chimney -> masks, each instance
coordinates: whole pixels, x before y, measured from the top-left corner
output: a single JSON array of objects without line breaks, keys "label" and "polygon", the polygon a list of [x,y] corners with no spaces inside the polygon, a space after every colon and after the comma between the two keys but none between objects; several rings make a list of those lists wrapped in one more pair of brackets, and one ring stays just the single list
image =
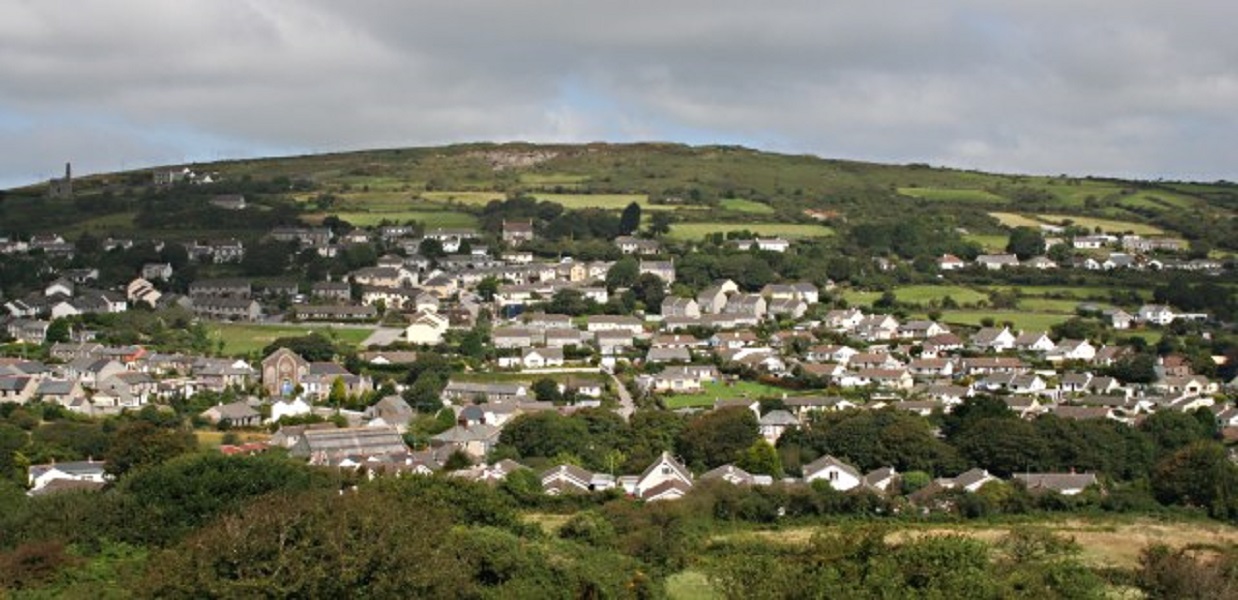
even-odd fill
[{"label": "chimney", "polygon": [[65,169],[65,180],[66,182],[71,180],[71,163],[66,162]]}]

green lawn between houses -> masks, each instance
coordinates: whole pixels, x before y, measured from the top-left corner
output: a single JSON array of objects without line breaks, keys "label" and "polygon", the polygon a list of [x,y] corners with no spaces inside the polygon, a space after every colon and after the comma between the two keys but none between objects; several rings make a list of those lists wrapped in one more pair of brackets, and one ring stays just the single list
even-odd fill
[{"label": "green lawn between houses", "polygon": [[361,344],[374,331],[374,327],[333,327],[322,325],[270,325],[246,323],[215,323],[208,325],[211,340],[223,340],[223,354],[230,356],[244,356],[260,351],[275,340],[282,337],[292,337],[306,335],[313,332],[317,332],[355,346]]},{"label": "green lawn between houses", "polygon": [[697,394],[680,394],[663,397],[663,403],[669,409],[674,409],[694,407],[711,407],[717,399],[751,398],[755,400],[764,397],[780,397],[784,394],[785,390],[756,382],[746,381],[735,381],[730,383],[720,382],[708,382],[703,385],[704,392]]}]

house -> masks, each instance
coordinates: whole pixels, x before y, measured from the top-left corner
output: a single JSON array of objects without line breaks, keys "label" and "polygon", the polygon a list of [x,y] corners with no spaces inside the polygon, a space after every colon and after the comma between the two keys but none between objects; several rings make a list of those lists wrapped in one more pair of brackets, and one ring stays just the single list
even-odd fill
[{"label": "house", "polygon": [[847,491],[862,485],[862,475],[855,467],[836,458],[831,455],[825,455],[811,462],[803,467],[804,482],[809,483],[819,480],[825,481],[834,489],[840,491]]},{"label": "house", "polygon": [[958,475],[953,478],[943,479],[937,479],[938,483],[949,489],[959,489],[964,491],[973,493],[978,491],[986,484],[992,481],[998,481],[998,478],[990,474],[986,469],[974,468]]},{"label": "house", "polygon": [[564,356],[562,348],[528,348],[523,351],[521,358],[521,363],[525,369],[533,369],[564,366]]},{"label": "house", "polygon": [[1051,491],[1068,496],[1077,495],[1086,489],[1099,483],[1097,476],[1093,473],[1017,473],[1013,474],[1013,480],[1024,484],[1027,489],[1032,492],[1043,491]]},{"label": "house", "polygon": [[976,264],[990,270],[1000,270],[1006,268],[1021,266],[1016,255],[1010,254],[998,254],[996,255],[980,255],[975,260]]},{"label": "house", "polygon": [[528,391],[525,385],[517,383],[492,383],[449,381],[441,394],[444,401],[460,404],[473,403],[476,399],[488,402],[521,401],[528,398]]},{"label": "house", "polygon": [[339,302],[348,302],[351,298],[351,287],[347,282],[341,281],[326,281],[324,282],[316,282],[311,285],[311,296],[318,299]]},{"label": "house", "polygon": [[689,349],[685,347],[651,347],[647,353],[645,359],[647,363],[690,362],[692,357]]},{"label": "house", "polygon": [[950,333],[949,328],[936,322],[927,320],[912,320],[899,326],[898,331],[899,338],[919,339],[924,340],[936,336]]},{"label": "house", "polygon": [[630,236],[619,236],[614,241],[615,244],[624,255],[657,255],[661,250],[660,243],[655,240],[643,239]]},{"label": "house", "polygon": [[892,467],[881,467],[870,472],[864,475],[863,480],[863,486],[868,489],[884,492],[892,491],[895,485],[899,480],[899,473]]},{"label": "house", "polygon": [[244,196],[240,194],[221,194],[211,198],[209,202],[212,206],[226,210],[244,210],[247,206],[246,200]]},{"label": "house", "polygon": [[1091,344],[1086,340],[1064,340],[1058,344],[1056,348],[1047,354],[1046,358],[1051,361],[1077,360],[1078,361],[1090,361],[1094,359],[1097,353],[1096,347]]},{"label": "house", "polygon": [[250,281],[246,279],[201,279],[191,283],[189,289],[189,296],[203,296],[248,298],[252,296],[252,286]]},{"label": "house", "polygon": [[798,426],[799,422],[797,418],[789,412],[785,410],[773,410],[760,417],[758,422],[761,435],[772,445],[777,443],[778,440],[787,429]]},{"label": "house", "polygon": [[502,224],[502,240],[509,245],[517,246],[526,242],[533,240],[535,236],[532,221],[512,221],[504,220]]},{"label": "house", "polygon": [[1046,332],[1042,331],[1021,332],[1015,339],[1014,343],[1014,347],[1021,351],[1030,352],[1047,352],[1054,349],[1056,345]]},{"label": "house", "polygon": [[0,375],[0,403],[9,403],[24,404],[31,400],[38,386],[38,381],[34,377],[18,375]]},{"label": "house", "polygon": [[668,367],[661,372],[652,376],[651,385],[653,391],[658,392],[692,393],[702,391],[704,382],[715,382],[720,379],[720,375],[716,368],[711,365],[687,365]]},{"label": "house", "polygon": [[910,390],[914,384],[912,375],[906,369],[877,369],[862,369],[855,373],[856,377],[867,384],[887,389]]},{"label": "house", "polygon": [[669,453],[664,451],[637,479],[635,489],[636,496],[647,501],[673,499],[681,497],[692,487],[693,481],[691,473],[678,461],[673,458]]},{"label": "house", "polygon": [[474,460],[482,460],[499,443],[500,428],[492,425],[484,424],[477,425],[457,425],[432,437],[430,442],[433,446],[461,452]]},{"label": "house", "polygon": [[450,324],[448,318],[433,312],[423,311],[418,312],[411,317],[409,325],[405,329],[405,339],[411,343],[416,344],[434,345],[440,343]]},{"label": "house", "polygon": [[937,260],[938,269],[941,271],[952,271],[962,269],[966,267],[966,262],[952,254],[944,254]]},{"label": "house", "polygon": [[564,464],[550,468],[541,474],[540,479],[543,490],[546,494],[554,496],[579,493],[589,493],[597,490],[594,473],[576,465]]},{"label": "house", "polygon": [[696,300],[690,298],[666,297],[662,302],[660,311],[663,317],[676,317],[699,318],[702,312]]},{"label": "house", "polygon": [[54,462],[46,464],[31,465],[28,469],[28,483],[31,494],[35,494],[46,489],[55,482],[87,482],[101,487],[109,481],[110,477],[105,470],[105,462],[89,459],[85,461],[76,461]]},{"label": "house", "polygon": [[293,307],[292,314],[293,318],[302,321],[325,321],[340,322],[373,320],[379,318],[378,309],[374,306],[330,305],[316,305],[303,304]]},{"label": "house", "polygon": [[727,302],[727,298],[728,294],[738,293],[738,286],[729,280],[722,283],[707,287],[702,290],[697,294],[696,299],[699,309],[703,313],[709,314],[720,313]]},{"label": "house", "polygon": [[978,348],[997,352],[1001,352],[1014,349],[1017,337],[1006,327],[999,328],[985,327],[978,331],[972,338],[972,345]]},{"label": "house", "polygon": [[1175,315],[1173,311],[1170,307],[1163,305],[1147,304],[1140,307],[1134,318],[1140,322],[1164,326],[1171,324],[1175,320]]},{"label": "house", "polygon": [[644,325],[642,321],[636,317],[617,315],[592,315],[588,317],[586,329],[590,332],[617,331],[625,331],[633,335],[641,335],[644,331]]},{"label": "house", "polygon": [[255,300],[249,298],[199,295],[192,297],[191,304],[193,313],[200,317],[210,319],[240,321],[258,321],[262,315],[261,305]]},{"label": "house", "polygon": [[640,260],[638,266],[638,274],[644,274],[649,273],[661,278],[667,285],[675,283],[675,271],[673,261],[650,261]]},{"label": "house", "polygon": [[364,411],[364,416],[371,420],[366,426],[385,426],[392,427],[402,434],[406,431],[408,423],[414,416],[414,411],[406,401],[400,395],[391,395],[382,398]]},{"label": "house", "polygon": [[261,414],[244,401],[238,401],[233,403],[216,405],[202,412],[200,416],[210,422],[218,425],[232,427],[248,427],[259,426],[261,419]]},{"label": "house", "polygon": [[727,300],[721,311],[722,314],[742,316],[758,319],[764,318],[767,312],[768,305],[764,297],[758,294],[748,294],[738,293],[730,296]]},{"label": "house", "polygon": [[1114,329],[1121,330],[1129,329],[1136,320],[1134,316],[1121,309],[1109,309],[1102,312],[1102,316],[1107,320]]},{"label": "house", "polygon": [[757,482],[757,477],[738,467],[732,464],[726,464],[704,473],[699,478],[700,481],[712,481],[717,480],[724,481],[731,484],[740,486],[753,485]]}]

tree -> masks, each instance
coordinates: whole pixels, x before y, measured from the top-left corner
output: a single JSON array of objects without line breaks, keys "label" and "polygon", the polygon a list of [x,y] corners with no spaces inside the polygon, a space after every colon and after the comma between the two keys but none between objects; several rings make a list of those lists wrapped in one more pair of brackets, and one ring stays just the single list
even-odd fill
[{"label": "tree", "polygon": [[739,467],[753,474],[768,475],[779,480],[783,475],[781,459],[776,449],[765,439],[759,439],[742,454],[738,462]]},{"label": "tree", "polygon": [[622,235],[629,235],[636,231],[640,227],[641,215],[641,208],[640,204],[636,202],[631,202],[622,212],[619,223],[619,233]]},{"label": "tree", "polygon": [[338,408],[342,406],[347,399],[347,391],[346,384],[342,377],[336,377],[332,382],[328,398],[328,402],[333,406]]},{"label": "tree", "polygon": [[752,411],[742,407],[728,407],[706,413],[691,420],[680,434],[676,447],[686,463],[694,467],[713,468],[739,459],[742,453],[754,444],[760,438],[757,418]]},{"label": "tree", "polygon": [[659,308],[666,295],[665,286],[665,282],[656,275],[649,273],[645,273],[638,276],[631,288],[637,300],[643,303],[647,309]]},{"label": "tree", "polygon": [[286,337],[278,338],[263,349],[262,355],[269,355],[280,348],[287,348],[310,362],[322,362],[331,361],[337,352],[333,341],[318,333],[312,333],[304,336]]},{"label": "tree", "polygon": [[425,371],[419,375],[411,386],[404,391],[401,397],[415,410],[424,414],[434,413],[442,409],[443,405],[440,395],[446,383],[436,371]]},{"label": "tree", "polygon": [[605,282],[608,289],[613,292],[617,288],[633,286],[640,274],[639,271],[639,264],[637,260],[631,257],[625,257],[616,262],[608,271],[605,278]]},{"label": "tree", "polygon": [[1139,430],[1148,436],[1162,454],[1167,454],[1178,450],[1192,443],[1210,439],[1213,432],[1210,426],[1192,414],[1171,410],[1160,410],[1147,417],[1139,425]]},{"label": "tree", "polygon": [[1152,486],[1156,499],[1165,504],[1179,504],[1206,508],[1210,516],[1221,519],[1231,519],[1238,515],[1238,468],[1228,459],[1224,447],[1213,441],[1197,441],[1178,450],[1157,465],[1152,478]]},{"label": "tree", "polygon": [[431,259],[443,258],[446,254],[440,241],[432,238],[425,238],[420,243],[418,249],[421,255]]},{"label": "tree", "polygon": [[162,463],[175,457],[194,451],[197,446],[196,437],[190,432],[177,427],[160,427],[146,420],[141,420],[123,424],[116,432],[112,440],[105,469],[111,475],[119,477],[133,470]]},{"label": "tree", "polygon": [[1007,252],[1017,255],[1021,261],[1042,254],[1044,250],[1044,238],[1038,230],[1028,227],[1015,227],[1011,233],[1006,248]]},{"label": "tree", "polygon": [[559,403],[563,401],[563,396],[559,389],[558,384],[554,379],[548,378],[541,378],[532,385],[532,390],[537,401],[546,402]]},{"label": "tree", "polygon": [[499,288],[499,280],[493,276],[486,276],[477,284],[476,291],[481,298],[487,302],[492,301]]},{"label": "tree", "polygon": [[665,211],[658,211],[652,213],[648,230],[649,236],[656,238],[661,237],[669,233],[671,228],[671,219],[669,214]]},{"label": "tree", "polygon": [[45,343],[49,345],[57,343],[64,343],[69,341],[71,332],[71,326],[69,322],[66,318],[55,318],[49,325],[45,337]]}]

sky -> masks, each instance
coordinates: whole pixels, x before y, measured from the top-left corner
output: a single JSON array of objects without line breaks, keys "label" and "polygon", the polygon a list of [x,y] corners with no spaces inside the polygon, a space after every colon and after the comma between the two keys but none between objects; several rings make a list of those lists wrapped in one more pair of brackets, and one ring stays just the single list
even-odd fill
[{"label": "sky", "polygon": [[27,184],[60,174],[69,160],[78,174],[220,159],[483,141],[583,142],[674,141],[695,144],[739,144],[763,150],[892,163],[919,163],[1002,172],[1203,180],[1238,180],[1238,34],[1238,1],[1040,0],[731,1],[367,0],[5,0],[0,3],[0,189]]}]

